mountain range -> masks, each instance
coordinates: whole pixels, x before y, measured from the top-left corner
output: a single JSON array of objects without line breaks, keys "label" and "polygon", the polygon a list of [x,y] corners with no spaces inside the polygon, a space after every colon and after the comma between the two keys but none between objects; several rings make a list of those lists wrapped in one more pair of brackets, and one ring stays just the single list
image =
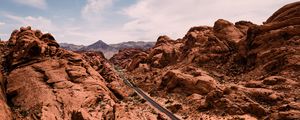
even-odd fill
[{"label": "mountain range", "polygon": [[78,45],[66,43],[60,43],[60,46],[65,49],[73,51],[99,51],[103,52],[103,53],[106,58],[110,58],[121,49],[132,48],[147,49],[148,49],[154,46],[155,44],[155,42],[148,42],[140,41],[134,42],[136,41],[131,41],[114,44],[108,44],[102,41],[103,40],[98,40],[98,41],[90,45],[86,46],[82,45]]}]

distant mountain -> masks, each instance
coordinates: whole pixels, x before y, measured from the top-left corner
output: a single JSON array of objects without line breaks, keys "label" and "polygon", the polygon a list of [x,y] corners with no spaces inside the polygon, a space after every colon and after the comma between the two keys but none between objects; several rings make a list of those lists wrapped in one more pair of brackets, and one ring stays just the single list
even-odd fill
[{"label": "distant mountain", "polygon": [[60,46],[65,49],[75,51],[102,51],[106,58],[110,58],[116,53],[120,50],[122,49],[131,48],[136,48],[145,49],[143,50],[153,47],[155,44],[155,42],[151,42],[137,41],[138,42],[133,41],[125,42],[114,44],[108,44],[102,41],[103,40],[98,40],[98,41],[90,45],[86,46],[81,45],[77,45],[65,43],[60,43]]},{"label": "distant mountain", "polygon": [[64,48],[65,49],[73,51],[77,51],[86,46],[82,45],[77,45],[66,43],[60,43],[60,47]]},{"label": "distant mountain", "polygon": [[110,44],[110,46],[111,46],[118,49],[133,48],[149,49],[150,48],[154,46],[155,44],[155,42],[147,42],[141,41],[133,42],[135,41],[130,41],[128,42],[124,42],[116,44]]},{"label": "distant mountain", "polygon": [[82,51],[103,51],[101,52],[110,51],[118,51],[117,49],[107,44],[101,40],[98,40],[98,41],[90,45],[84,47],[79,50]]},{"label": "distant mountain", "polygon": [[101,40],[98,40],[98,41],[90,45],[84,47],[78,50],[81,51],[99,51],[103,52],[104,56],[107,58],[111,58],[114,54],[118,52],[118,49],[115,48],[107,44]]}]

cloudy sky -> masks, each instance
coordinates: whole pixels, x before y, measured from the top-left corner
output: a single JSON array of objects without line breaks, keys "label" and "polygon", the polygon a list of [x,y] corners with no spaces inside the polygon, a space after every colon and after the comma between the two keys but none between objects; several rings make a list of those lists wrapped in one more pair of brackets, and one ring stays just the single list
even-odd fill
[{"label": "cloudy sky", "polygon": [[23,26],[29,25],[36,29],[40,29],[44,32],[49,32],[53,34],[58,42],[62,42],[87,45],[101,39],[105,42],[110,43],[117,43],[127,41],[155,41],[159,35],[167,35],[174,39],[182,37],[191,26],[208,25],[212,26],[217,19],[222,18],[234,22],[241,20],[248,20],[260,24],[270,16],[278,9],[284,5],[299,0],[0,0],[0,39],[7,40],[13,30]]}]

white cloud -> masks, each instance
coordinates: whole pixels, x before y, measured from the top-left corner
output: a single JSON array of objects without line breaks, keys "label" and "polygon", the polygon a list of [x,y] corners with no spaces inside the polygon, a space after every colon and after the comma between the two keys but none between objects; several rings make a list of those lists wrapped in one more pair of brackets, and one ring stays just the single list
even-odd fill
[{"label": "white cloud", "polygon": [[240,20],[248,20],[258,24],[260,24],[269,17],[273,13],[282,6],[286,4],[297,0],[276,0],[278,1],[270,0],[250,0],[246,1],[242,0],[183,0],[179,1],[169,0],[139,0],[136,4],[124,9],[124,14],[132,19],[126,23],[123,28],[125,30],[130,31],[131,34],[138,35],[140,40],[154,40],[160,35],[165,34],[175,39],[183,37],[188,29],[194,26],[204,25],[208,25],[212,26],[215,21],[220,18],[228,20],[232,22],[236,22]]},{"label": "white cloud", "polygon": [[[58,42],[63,42],[79,44],[84,44],[86,45],[91,43],[94,41],[99,39],[96,33],[96,31],[92,31],[88,29],[90,28],[85,28],[85,24],[80,24],[70,21],[67,22],[62,25],[61,25],[50,19],[45,17],[39,16],[36,17],[32,16],[19,16],[8,14],[4,14],[4,15],[10,22],[13,26],[12,27],[13,29],[17,29],[21,27],[22,26],[31,26],[33,30],[34,29],[38,29],[42,31],[43,33],[47,33],[48,32],[52,34]],[[8,36],[4,36],[8,39],[10,37]],[[91,40],[93,41],[88,41]]]},{"label": "white cloud", "polygon": [[86,0],[87,3],[86,4],[81,11],[81,13],[82,17],[83,17],[90,20],[99,20],[99,18],[101,18],[104,12],[105,8],[106,8],[110,7],[113,3],[113,0]]},{"label": "white cloud", "polygon": [[46,0],[13,0],[14,2],[20,4],[28,6],[37,8],[42,9],[46,9],[47,7],[47,5]]},{"label": "white cloud", "polygon": [[[4,18],[5,16],[10,22],[10,29],[17,29],[23,26],[31,26],[33,30],[34,29],[38,29],[45,33],[49,32],[50,33],[60,42],[62,40],[67,40],[67,38],[72,38],[72,36],[65,34],[66,32],[72,30],[72,27],[63,25],[59,25],[54,22],[51,19],[40,16],[35,17],[33,16],[19,16],[8,14],[4,14]],[[2,35],[4,39],[5,38],[7,39],[10,37],[7,33],[6,35]],[[62,35],[70,36],[68,37],[66,37]],[[72,41],[68,42],[70,43],[74,42]],[[10,32],[12,31],[8,31],[8,33]],[[78,36],[73,36],[76,37]]]},{"label": "white cloud", "polygon": [[[123,38],[129,39],[129,37],[126,37],[126,34],[122,34],[117,36],[115,34],[121,33],[119,31],[115,29],[111,31],[107,30],[100,29],[96,29],[92,27],[87,27],[87,25],[85,24],[81,24],[77,21],[68,21],[62,24],[59,24],[52,20],[48,18],[40,16],[36,17],[32,16],[19,16],[8,14],[4,14],[3,16],[7,18],[12,26],[10,28],[17,29],[22,26],[30,26],[34,29],[39,29],[44,33],[48,32],[52,34],[58,42],[64,42],[78,44],[82,44],[87,45],[92,43],[100,39],[107,40],[119,40]],[[9,38],[9,34],[1,35],[0,33],[0,37],[2,36],[7,39]],[[111,41],[115,43],[118,41]]]},{"label": "white cloud", "polygon": [[[159,35],[167,35],[174,39],[176,39],[184,36],[190,27],[202,25],[208,25],[212,26],[217,19],[222,18],[234,22],[241,20],[248,20],[259,24],[268,18],[273,13],[282,6],[295,0],[279,0],[275,1],[271,0],[253,0],[249,1],[233,0],[183,0],[179,1],[169,0],[138,0],[134,3],[128,6],[123,6],[123,8],[117,8],[116,1],[122,1],[120,0],[86,0],[86,3],[81,10],[81,16],[71,16],[75,18],[64,18],[64,21],[61,21],[61,17],[58,16],[51,19],[47,16],[18,16],[7,14],[2,15],[9,19],[5,21],[6,23],[4,27],[2,27],[2,31],[7,31],[12,28],[16,28],[29,25],[33,28],[52,33],[58,42],[64,42],[88,45],[100,39],[108,43],[116,43],[126,41],[137,41],[141,40],[146,41],[155,41]],[[121,9],[121,11],[112,11],[112,10]],[[86,18],[81,20],[80,17]],[[115,13],[123,13],[120,15]]]},{"label": "white cloud", "polygon": [[1,22],[0,23],[0,27],[5,25],[7,23]]},{"label": "white cloud", "polygon": [[23,17],[7,14],[4,15],[4,16],[9,19],[14,21],[16,26],[31,26],[37,29],[40,29],[46,31],[52,31],[57,29],[57,26],[53,24],[51,20],[43,17],[41,16],[36,17],[30,16]]}]

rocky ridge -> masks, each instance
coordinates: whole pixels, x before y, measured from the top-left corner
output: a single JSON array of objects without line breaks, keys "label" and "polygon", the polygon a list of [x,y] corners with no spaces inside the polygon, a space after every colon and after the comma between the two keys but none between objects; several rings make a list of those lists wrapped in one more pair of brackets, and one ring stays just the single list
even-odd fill
[{"label": "rocky ridge", "polygon": [[79,54],[61,48],[52,35],[48,33],[44,34],[39,30],[32,30],[31,27],[23,27],[18,30],[13,31],[9,40],[0,44],[1,59],[0,90],[0,117],[7,120],[14,119],[19,119],[34,120],[38,119],[53,120],[57,119],[76,120],[111,119],[139,119],[143,118],[152,119],[156,119],[161,116],[146,104],[137,96],[127,88],[102,54],[86,52]]},{"label": "rocky ridge", "polygon": [[205,26],[199,26],[191,28],[183,38],[173,40],[166,36],[160,36],[157,41],[154,47],[146,51],[128,50],[122,51],[112,57],[110,61],[128,70],[127,74],[136,85],[148,92],[159,101],[161,101],[172,110],[175,108],[177,114],[189,119],[203,118],[203,116],[208,116],[215,119],[219,117],[234,116],[251,119],[249,117],[260,119],[296,119],[300,118],[300,100],[299,96],[300,80],[300,38],[299,19],[300,1],[286,5],[277,11],[262,25],[257,25],[247,21],[239,21],[234,24],[228,21],[221,19],[217,20],[213,27]]}]

